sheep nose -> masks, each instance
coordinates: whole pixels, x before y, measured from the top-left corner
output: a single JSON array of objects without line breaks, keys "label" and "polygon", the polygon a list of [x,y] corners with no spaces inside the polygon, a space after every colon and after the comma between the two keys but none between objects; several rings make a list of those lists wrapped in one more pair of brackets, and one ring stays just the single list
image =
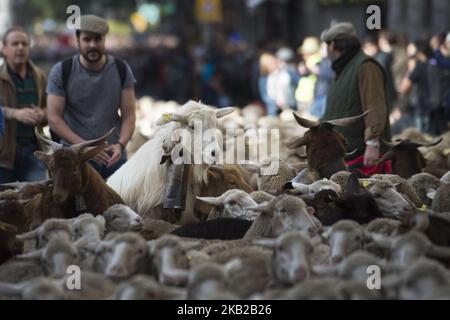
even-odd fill
[{"label": "sheep nose", "polygon": [[334,255],[333,257],[332,255],[331,261],[333,264],[337,264],[343,261],[343,256],[341,255]]},{"label": "sheep nose", "polygon": [[216,153],[214,149],[211,153],[211,156],[214,157],[216,156]]},{"label": "sheep nose", "polygon": [[307,276],[308,272],[306,267],[302,266],[300,267],[298,267],[294,272],[294,274],[296,282],[305,280]]},{"label": "sheep nose", "polygon": [[138,223],[138,224],[142,223],[142,219],[140,217],[136,217],[138,218],[135,218],[134,222]]},{"label": "sheep nose", "polygon": [[125,270],[122,266],[118,265],[114,265],[116,266],[113,266],[108,270],[107,275],[109,277],[123,277],[125,274]]}]

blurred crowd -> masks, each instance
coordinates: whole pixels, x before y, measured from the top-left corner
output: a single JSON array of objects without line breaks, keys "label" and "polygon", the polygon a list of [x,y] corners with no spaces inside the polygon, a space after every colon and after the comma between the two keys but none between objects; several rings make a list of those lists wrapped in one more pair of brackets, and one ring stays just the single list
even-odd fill
[{"label": "blurred crowd", "polygon": [[[233,105],[243,107],[249,104],[259,104],[269,116],[276,116],[286,109],[295,110],[309,117],[320,119],[325,111],[327,92],[334,78],[325,44],[320,43],[318,38],[308,36],[298,48],[269,43],[255,48],[247,43],[237,34],[231,34],[208,46],[184,43],[174,36],[153,35],[142,39],[131,39],[124,37],[112,37],[107,47],[113,54],[129,63],[137,79],[136,92],[138,97],[151,96],[154,100],[184,102],[190,99],[200,100],[204,103],[221,107]],[[363,39],[362,44],[365,53],[375,58],[385,69],[393,132],[398,133],[408,127],[415,127],[424,133],[439,134],[447,130],[450,117],[450,37],[446,31],[432,37],[425,37],[410,42],[404,35],[383,31],[377,34],[370,34]],[[32,52],[32,59],[44,68],[76,52],[73,36],[68,33],[54,37],[41,37],[36,40]]]},{"label": "blurred crowd", "polygon": [[[450,33],[442,32],[430,38],[425,37],[409,43],[405,36],[385,31],[378,34],[370,34],[364,38],[362,45],[364,52],[378,61],[384,67],[387,87],[386,89],[391,115],[392,132],[397,134],[409,127],[414,127],[423,132],[438,135],[448,130],[450,118]],[[314,37],[307,37],[295,53],[291,48],[282,47],[277,50],[263,52],[260,56],[259,96],[269,116],[276,116],[285,109],[294,109],[313,118],[320,119],[324,114],[328,90],[334,78],[334,73],[331,68],[331,63],[327,56],[326,46]]]}]

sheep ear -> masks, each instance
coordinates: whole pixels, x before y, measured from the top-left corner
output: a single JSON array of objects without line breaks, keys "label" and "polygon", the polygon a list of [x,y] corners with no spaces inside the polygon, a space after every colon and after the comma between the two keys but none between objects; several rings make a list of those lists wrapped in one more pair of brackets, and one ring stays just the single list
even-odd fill
[{"label": "sheep ear", "polygon": [[245,162],[247,163],[241,164],[241,168],[242,167],[248,171],[252,173],[254,173],[259,174],[260,172],[261,166],[259,164],[250,162]]},{"label": "sheep ear", "polygon": [[429,249],[427,255],[434,258],[439,259],[450,259],[450,248],[432,245]]},{"label": "sheep ear", "polygon": [[17,239],[20,240],[24,241],[25,240],[32,240],[38,238],[39,234],[37,229],[34,230],[23,234],[21,234],[16,236]]},{"label": "sheep ear", "polygon": [[201,241],[187,241],[182,243],[182,246],[185,251],[188,251],[193,250],[200,245],[201,245]]},{"label": "sheep ear", "polygon": [[149,255],[152,256],[154,255],[155,251],[156,240],[150,240],[152,241],[148,241],[147,244]]},{"label": "sheep ear", "polygon": [[434,200],[434,198],[436,194],[437,190],[436,189],[428,188],[427,191],[426,195],[427,197],[428,198],[432,200]]},{"label": "sheep ear", "polygon": [[108,148],[108,144],[109,143],[105,142],[101,145],[96,147],[95,148],[88,151],[82,153],[79,160],[80,164],[85,162],[93,158],[98,154],[104,150],[107,146]]},{"label": "sheep ear", "polygon": [[385,249],[391,249],[392,247],[392,240],[384,236],[377,234],[370,234],[371,238],[375,244]]},{"label": "sheep ear", "polygon": [[197,197],[198,200],[202,202],[204,202],[210,205],[214,206],[218,206],[222,205],[222,201],[221,201],[220,197],[214,198],[216,197]]},{"label": "sheep ear", "polygon": [[258,212],[267,214],[271,214],[273,211],[270,202],[265,202],[256,206],[248,207],[244,208],[244,210],[248,210]]},{"label": "sheep ear", "polygon": [[293,182],[292,183],[292,187],[296,190],[300,192],[301,194],[305,194],[309,193],[309,186],[301,183]]},{"label": "sheep ear", "polygon": [[106,222],[105,218],[101,215],[99,215],[95,217],[96,220],[101,223],[102,226],[105,226]]},{"label": "sheep ear", "polygon": [[276,244],[276,240],[274,239],[258,239],[256,240],[252,240],[253,244],[263,247],[271,249],[274,249]]},{"label": "sheep ear", "polygon": [[161,117],[161,118],[157,120],[156,125],[157,126],[162,126],[169,123],[174,122],[186,123],[187,122],[186,118],[175,113],[164,113]]},{"label": "sheep ear", "polygon": [[38,193],[40,194],[35,195],[32,199],[28,200],[25,205],[24,208],[27,213],[33,214],[36,210],[41,202],[42,198],[42,193]]},{"label": "sheep ear", "polygon": [[52,156],[42,151],[35,151],[34,154],[35,157],[40,160],[44,162],[47,166],[48,167],[50,163]]},{"label": "sheep ear", "polygon": [[235,108],[233,107],[229,107],[227,108],[223,108],[216,110],[215,109],[215,114],[217,118],[218,119],[222,118],[234,112],[235,110]]},{"label": "sheep ear", "polygon": [[337,266],[333,266],[317,265],[312,267],[313,274],[321,276],[329,276],[336,275],[336,274],[338,270]]},{"label": "sheep ear", "polygon": [[361,186],[358,178],[356,174],[351,174],[347,182],[347,189],[349,194],[357,194],[361,192]]},{"label": "sheep ear", "polygon": [[235,258],[231,260],[224,265],[223,264],[223,269],[226,274],[230,274],[240,269],[243,265],[242,260],[239,258]]},{"label": "sheep ear", "polygon": [[3,295],[11,295],[20,296],[22,293],[22,289],[16,284],[4,283],[0,283],[0,294]]},{"label": "sheep ear", "polygon": [[29,252],[25,254],[22,254],[15,256],[19,259],[39,259],[41,256],[44,249],[43,248],[38,250]]}]

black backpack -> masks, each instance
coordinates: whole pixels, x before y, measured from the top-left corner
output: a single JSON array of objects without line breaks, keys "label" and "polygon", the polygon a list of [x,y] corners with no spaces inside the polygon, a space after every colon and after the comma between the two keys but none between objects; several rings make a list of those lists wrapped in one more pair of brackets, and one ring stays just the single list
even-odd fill
[{"label": "black backpack", "polygon": [[[67,87],[71,72],[73,63],[73,57],[65,58],[62,62],[62,79],[64,91],[67,92]],[[121,83],[121,87],[123,87],[126,79],[126,74],[127,72],[125,63],[122,60],[115,58],[115,61],[118,72],[120,77]],[[60,138],[53,130],[50,130],[50,132],[52,140],[59,143],[61,139]]]}]

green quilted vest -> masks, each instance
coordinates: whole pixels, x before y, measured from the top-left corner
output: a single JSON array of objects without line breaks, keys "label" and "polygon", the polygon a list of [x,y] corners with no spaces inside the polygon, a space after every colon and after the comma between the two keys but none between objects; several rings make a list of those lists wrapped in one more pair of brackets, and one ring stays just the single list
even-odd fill
[{"label": "green quilted vest", "polygon": [[[334,80],[331,86],[328,94],[326,110],[323,121],[357,116],[362,114],[361,101],[359,91],[358,78],[360,66],[367,61],[373,61],[384,71],[383,67],[379,65],[377,61],[366,55],[361,50],[348,64],[342,72],[339,77]],[[352,157],[354,159],[364,154],[365,150],[365,124],[363,119],[362,119],[348,128],[336,127],[335,130],[343,134],[348,142],[347,151],[352,152],[358,148],[358,152]],[[387,125],[381,137],[385,140],[390,141],[391,136],[390,132],[389,115],[387,115]],[[383,153],[387,151],[385,146],[381,146],[381,152]]]}]

